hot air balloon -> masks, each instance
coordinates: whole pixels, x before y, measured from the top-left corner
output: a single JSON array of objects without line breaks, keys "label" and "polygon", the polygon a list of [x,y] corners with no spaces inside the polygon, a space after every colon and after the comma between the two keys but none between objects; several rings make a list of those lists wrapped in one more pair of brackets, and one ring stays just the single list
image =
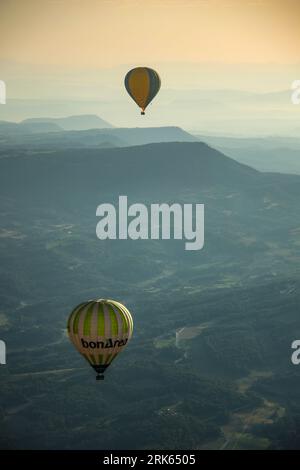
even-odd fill
[{"label": "hot air balloon", "polygon": [[144,115],[146,108],[156,95],[160,89],[161,83],[160,77],[156,71],[150,68],[146,67],[138,67],[131,70],[126,74],[125,81],[125,86],[127,91],[132,98],[141,109],[141,114]]},{"label": "hot air balloon", "polygon": [[127,345],[132,335],[133,327],[133,321],[130,313],[126,307],[120,303],[113,300],[108,300],[100,299],[98,300],[92,300],[79,304],[71,313],[69,317],[67,326],[69,337],[75,347],[84,357],[97,373],[96,380],[104,380],[103,374],[107,368],[117,356]]}]

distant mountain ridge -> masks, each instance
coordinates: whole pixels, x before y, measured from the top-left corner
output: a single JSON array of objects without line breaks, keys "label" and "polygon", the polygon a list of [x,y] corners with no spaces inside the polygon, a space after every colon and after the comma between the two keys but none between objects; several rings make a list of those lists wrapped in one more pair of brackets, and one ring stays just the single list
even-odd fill
[{"label": "distant mountain ridge", "polygon": [[40,133],[57,132],[63,130],[56,123],[48,122],[25,122],[17,123],[5,121],[0,121],[0,136],[24,135],[31,134]]},{"label": "distant mountain ridge", "polygon": [[204,136],[196,135],[200,140],[207,143],[223,153],[231,157],[244,164],[250,165],[260,171],[300,174],[300,137],[269,136],[264,138],[243,138],[208,136]]},{"label": "distant mountain ridge", "polygon": [[[54,129],[48,132],[33,132],[32,130],[26,134],[19,131],[21,124],[13,126],[9,133],[7,130],[7,124],[3,123],[3,130],[0,122],[1,146],[7,148],[61,149],[70,148],[94,148],[121,147],[150,144],[150,143],[183,142],[197,142],[198,139],[182,129],[178,127],[170,127],[128,128],[116,128],[94,129],[70,131]],[[55,126],[58,124],[52,123],[43,123],[35,121],[25,122],[23,126]]]},{"label": "distant mountain ridge", "polygon": [[141,128],[143,127],[129,128],[117,128],[110,130],[110,135],[115,135],[127,142],[128,145],[143,145],[153,143],[181,142],[194,142],[198,141],[198,139],[181,128],[176,126],[165,126],[163,127],[149,127]]},{"label": "distant mountain ridge", "polygon": [[96,115],[89,114],[87,115],[75,115],[66,117],[56,118],[44,117],[46,118],[31,118],[23,120],[22,123],[53,123],[58,125],[61,129],[66,130],[86,130],[96,128],[113,128],[113,125]]}]

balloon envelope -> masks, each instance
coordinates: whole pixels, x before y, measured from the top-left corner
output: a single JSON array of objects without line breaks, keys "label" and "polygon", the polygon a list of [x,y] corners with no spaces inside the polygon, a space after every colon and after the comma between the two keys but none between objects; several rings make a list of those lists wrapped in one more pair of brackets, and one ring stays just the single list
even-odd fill
[{"label": "balloon envelope", "polygon": [[131,70],[126,74],[125,81],[125,86],[128,93],[141,109],[143,115],[146,108],[156,95],[160,89],[161,83],[160,77],[156,71],[150,68],[146,67],[138,67]]},{"label": "balloon envelope", "polygon": [[126,307],[120,303],[113,300],[108,300],[100,299],[98,300],[91,300],[78,305],[70,314],[67,325],[69,337],[75,347],[85,358],[98,374],[97,378],[103,379],[103,374],[106,369],[117,356],[126,346],[132,336],[133,326],[133,321],[130,313]]}]

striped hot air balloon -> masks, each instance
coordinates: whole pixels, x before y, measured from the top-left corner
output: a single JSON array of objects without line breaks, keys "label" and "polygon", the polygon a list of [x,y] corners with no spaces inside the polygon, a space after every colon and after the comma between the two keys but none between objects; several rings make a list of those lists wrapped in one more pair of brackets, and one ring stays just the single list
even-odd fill
[{"label": "striped hot air balloon", "polygon": [[100,299],[98,300],[92,300],[79,304],[71,313],[69,317],[67,326],[70,339],[76,348],[85,358],[97,373],[97,380],[104,379],[103,373],[120,352],[126,347],[132,335],[133,327],[133,321],[130,313],[126,307],[120,303],[113,300],[108,300]]},{"label": "striped hot air balloon", "polygon": [[127,91],[132,98],[141,109],[141,114],[144,115],[146,108],[156,95],[160,89],[161,83],[160,77],[156,71],[150,68],[146,67],[138,67],[131,70],[126,74],[125,81],[125,87]]}]

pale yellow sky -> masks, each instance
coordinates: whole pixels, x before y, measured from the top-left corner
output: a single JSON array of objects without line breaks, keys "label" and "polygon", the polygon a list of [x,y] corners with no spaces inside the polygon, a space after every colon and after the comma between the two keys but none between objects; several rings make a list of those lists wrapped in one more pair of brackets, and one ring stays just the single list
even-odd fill
[{"label": "pale yellow sky", "polygon": [[300,51],[300,0],[294,0],[113,0],[0,0],[0,60],[6,60],[39,65],[59,65],[74,67],[108,67],[126,63],[177,62],[276,63],[280,64],[299,63]]}]

